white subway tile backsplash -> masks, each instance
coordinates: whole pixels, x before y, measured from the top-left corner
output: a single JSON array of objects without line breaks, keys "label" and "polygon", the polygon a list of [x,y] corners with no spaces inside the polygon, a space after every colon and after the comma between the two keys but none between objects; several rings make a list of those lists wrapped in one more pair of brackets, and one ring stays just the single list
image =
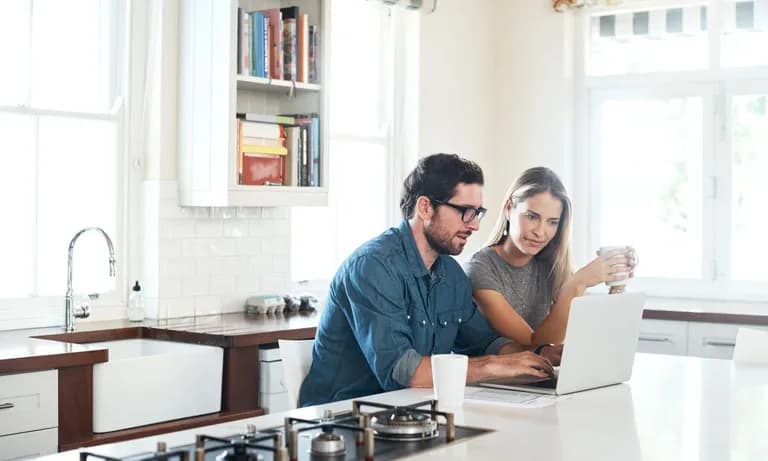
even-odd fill
[{"label": "white subway tile backsplash", "polygon": [[159,293],[161,297],[166,298],[174,298],[181,297],[183,292],[182,287],[182,277],[161,277],[159,280]]},{"label": "white subway tile backsplash", "polygon": [[276,236],[268,238],[262,240],[262,245],[261,254],[270,255],[290,255],[290,238],[287,236]]},{"label": "white subway tile backsplash", "polygon": [[204,296],[202,297],[195,297],[195,316],[209,315],[220,314],[222,311],[221,296]]},{"label": "white subway tile backsplash", "polygon": [[191,238],[195,237],[195,225],[194,221],[190,220],[184,220],[176,219],[170,221],[170,237],[179,239],[184,238]]},{"label": "white subway tile backsplash", "polygon": [[227,256],[223,257],[197,258],[197,275],[210,275],[225,274],[236,275],[247,272],[249,270],[248,259],[240,256]]},{"label": "white subway tile backsplash", "polygon": [[210,245],[208,240],[190,239],[184,239],[182,243],[182,252],[183,256],[188,257],[206,257],[210,255]]},{"label": "white subway tile backsplash", "polygon": [[243,312],[245,308],[246,295],[229,294],[222,296],[222,313],[226,313]]},{"label": "white subway tile backsplash", "polygon": [[245,273],[237,276],[237,292],[243,294],[244,297],[255,295],[262,293],[262,278],[260,274],[256,273]]},{"label": "white subway tile backsplash", "polygon": [[237,254],[235,240],[231,239],[212,239],[208,241],[209,245],[210,256],[231,256]]},{"label": "white subway tile backsplash", "polygon": [[210,280],[209,276],[199,275],[198,276],[186,277],[182,278],[182,291],[184,296],[202,296],[210,294]]},{"label": "white subway tile backsplash", "polygon": [[182,248],[182,239],[161,238],[159,244],[159,259],[164,260],[180,257],[183,255]]},{"label": "white subway tile backsplash", "polygon": [[195,258],[179,257],[181,258],[172,258],[160,261],[160,270],[159,277],[182,277],[195,275],[196,271],[196,262]]},{"label": "white subway tile backsplash", "polygon": [[243,218],[261,218],[262,208],[254,207],[238,207],[237,210],[237,216]]},{"label": "white subway tile backsplash", "polygon": [[238,254],[243,255],[258,255],[262,253],[262,242],[263,238],[244,238],[236,240],[236,250]]},{"label": "white subway tile backsplash", "polygon": [[236,292],[236,274],[219,274],[211,276],[210,285],[210,291],[211,295],[230,295]]},{"label": "white subway tile backsplash", "polygon": [[221,237],[223,234],[223,230],[222,232],[223,225],[221,220],[210,219],[210,220],[197,219],[195,223],[195,236],[199,238],[208,238]]},{"label": "white subway tile backsplash", "polygon": [[235,238],[241,238],[249,236],[249,223],[247,220],[239,219],[233,219],[231,220],[225,220],[223,223],[223,228],[222,230],[224,237]]},{"label": "white subway tile backsplash", "polygon": [[183,297],[181,298],[174,298],[162,299],[160,302],[160,310],[166,312],[166,318],[195,316],[195,302],[193,297]]}]

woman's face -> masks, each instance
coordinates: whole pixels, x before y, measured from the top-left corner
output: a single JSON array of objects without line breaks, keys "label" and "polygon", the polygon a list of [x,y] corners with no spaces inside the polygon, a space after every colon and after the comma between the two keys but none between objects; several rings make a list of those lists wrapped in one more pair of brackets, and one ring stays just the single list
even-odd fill
[{"label": "woman's face", "polygon": [[547,191],[532,196],[514,206],[508,204],[507,211],[510,224],[509,237],[518,249],[525,255],[533,256],[539,253],[555,236],[558,228],[562,212],[562,202]]}]

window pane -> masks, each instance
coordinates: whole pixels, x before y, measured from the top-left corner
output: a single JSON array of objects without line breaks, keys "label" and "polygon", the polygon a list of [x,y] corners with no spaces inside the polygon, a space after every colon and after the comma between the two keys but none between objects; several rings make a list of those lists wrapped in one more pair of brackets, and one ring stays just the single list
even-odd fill
[{"label": "window pane", "polygon": [[721,60],[723,66],[729,67],[742,66],[755,66],[768,64],[768,54],[765,50],[768,43],[768,0],[742,1],[731,1],[724,2],[724,10]]},{"label": "window pane", "polygon": [[765,269],[765,262],[768,258],[768,247],[764,244],[768,218],[765,211],[765,199],[768,195],[768,184],[765,177],[768,167],[768,93],[734,96],[732,109],[733,119],[733,187],[732,208],[733,212],[732,227],[732,280],[768,280],[768,273]]},{"label": "window pane", "polygon": [[18,45],[29,43],[30,21],[30,0],[5,0],[0,3],[0,62],[3,66],[3,70],[0,74],[0,105],[6,105],[13,106],[26,103],[28,95],[29,55],[27,47]]},{"label": "window pane", "polygon": [[625,100],[604,102],[599,108],[601,117],[599,146],[601,151],[600,192],[600,244],[630,244],[635,246],[642,260],[637,276],[645,277],[702,278],[702,123],[703,99],[688,98]]},{"label": "window pane", "polygon": [[80,0],[74,3],[57,0],[35,0],[33,6],[32,69],[32,83],[31,103],[33,107],[65,110],[103,112],[112,107],[111,90],[113,77],[109,71],[111,65],[108,61],[115,55],[110,38],[114,32],[107,23],[114,2],[107,0]]},{"label": "window pane", "polygon": [[331,278],[342,261],[362,243],[382,232],[386,227],[386,175],[380,173],[387,171],[387,155],[384,147],[376,144],[334,141],[330,144],[334,156],[330,168],[329,208],[299,208],[293,214],[292,256],[293,278],[299,280],[311,280]]},{"label": "window pane", "polygon": [[332,102],[330,108],[333,133],[348,133],[358,135],[380,135],[385,126],[386,106],[386,87],[390,80],[386,76],[391,74],[391,66],[385,66],[386,59],[390,55],[387,36],[389,20],[385,7],[378,3],[355,0],[341,0],[333,4],[333,27],[330,34],[332,43],[330,95]]},{"label": "window pane", "polygon": [[[38,227],[43,230],[39,235],[38,256],[38,286],[40,295],[58,295],[63,294],[66,286],[66,258],[69,241],[78,230],[90,226],[101,227],[116,240],[117,172],[116,168],[117,130],[114,122],[93,120],[82,120],[52,117],[41,117],[39,127],[39,170],[38,174],[39,214]],[[74,278],[75,287],[84,292],[105,292],[114,289],[114,279],[108,276],[108,250],[102,238],[95,233],[91,233],[77,242]]]},{"label": "window pane", "polygon": [[2,258],[0,265],[0,297],[24,297],[34,294],[34,284],[35,208],[35,160],[33,139],[34,129],[32,117],[4,114],[0,113],[0,205],[6,221],[2,233],[3,237],[0,241],[0,254]]},{"label": "window pane", "polygon": [[660,9],[597,15],[591,17],[590,26],[589,68],[588,75],[602,75],[693,70],[706,68],[708,60],[708,40],[706,30],[707,7],[702,4],[680,8]]}]

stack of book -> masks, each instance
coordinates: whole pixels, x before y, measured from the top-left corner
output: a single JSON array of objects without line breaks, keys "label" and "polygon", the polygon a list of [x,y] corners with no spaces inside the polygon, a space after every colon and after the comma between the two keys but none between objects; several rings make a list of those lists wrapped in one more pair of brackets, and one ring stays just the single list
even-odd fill
[{"label": "stack of book", "polygon": [[319,116],[315,114],[271,115],[246,113],[237,115],[237,128],[238,174],[239,184],[245,185],[296,186],[316,187],[321,185],[320,138]]},{"label": "stack of book", "polygon": [[238,7],[238,74],[308,83],[315,83],[319,82],[317,69],[318,57],[318,26],[309,24],[308,14],[301,14],[297,6],[248,12]]}]

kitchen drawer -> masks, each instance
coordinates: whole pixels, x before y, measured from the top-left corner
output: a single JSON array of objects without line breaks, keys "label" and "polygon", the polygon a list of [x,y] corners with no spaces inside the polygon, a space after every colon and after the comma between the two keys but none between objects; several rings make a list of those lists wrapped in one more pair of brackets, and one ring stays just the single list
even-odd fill
[{"label": "kitchen drawer", "polygon": [[287,392],[283,378],[283,370],[282,361],[260,362],[260,392],[268,394]]},{"label": "kitchen drawer", "polygon": [[13,460],[30,459],[49,454],[53,454],[57,452],[58,438],[58,428],[49,429],[27,432],[0,437],[0,460]]},{"label": "kitchen drawer", "polygon": [[290,409],[289,407],[288,392],[281,392],[279,393],[260,393],[260,406],[264,409],[266,413],[276,413],[286,411]]},{"label": "kitchen drawer", "polygon": [[688,322],[682,321],[657,320],[653,319],[643,319],[641,323],[640,334],[638,340],[638,352],[666,354],[673,355],[686,355],[688,352],[688,344],[687,340],[688,332]]},{"label": "kitchen drawer", "polygon": [[46,429],[58,426],[58,370],[49,370],[47,371],[16,374],[0,375],[0,435],[12,434],[41,429]]},{"label": "kitchen drawer", "polygon": [[760,329],[761,327],[733,324],[723,324],[696,322],[690,322],[689,331],[689,340],[688,347],[689,355],[701,357],[732,359],[737,332],[740,327],[756,328]]}]

